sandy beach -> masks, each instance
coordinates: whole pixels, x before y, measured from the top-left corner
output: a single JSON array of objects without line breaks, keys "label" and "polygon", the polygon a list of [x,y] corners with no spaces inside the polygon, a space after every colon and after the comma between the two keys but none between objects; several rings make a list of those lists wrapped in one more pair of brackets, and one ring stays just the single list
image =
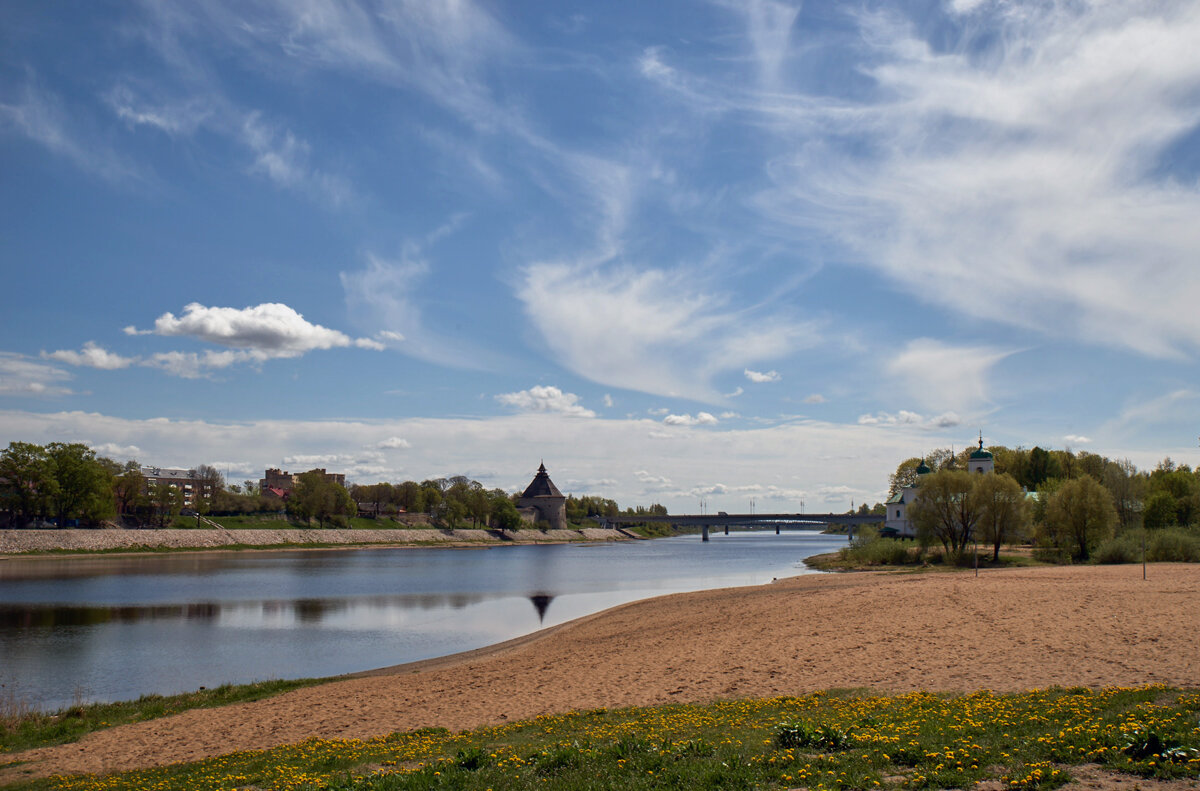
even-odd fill
[{"label": "sandy beach", "polygon": [[33,765],[0,773],[0,782],[33,773],[100,772],[157,765],[300,741],[308,737],[359,738],[427,726],[461,729],[577,709],[797,694],[834,687],[866,687],[882,691],[1022,690],[1056,685],[1098,687],[1157,683],[1194,688],[1200,679],[1200,566],[1152,565],[1144,582],[1140,566],[1054,567],[921,574],[863,573],[801,576],[765,586],[675,595],[629,604],[498,646],[448,658],[375,671],[258,702],[184,714],[95,733],[80,742],[4,757],[31,760]]}]

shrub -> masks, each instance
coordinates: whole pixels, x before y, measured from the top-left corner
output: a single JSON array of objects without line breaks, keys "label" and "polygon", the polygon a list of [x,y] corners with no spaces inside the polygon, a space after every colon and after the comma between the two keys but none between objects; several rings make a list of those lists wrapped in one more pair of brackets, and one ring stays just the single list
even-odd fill
[{"label": "shrub", "polygon": [[1146,550],[1147,560],[1154,562],[1200,562],[1200,538],[1185,529],[1179,528],[1168,528],[1150,532]]},{"label": "shrub", "polygon": [[1141,531],[1128,531],[1103,542],[1096,550],[1095,557],[1098,562],[1104,564],[1120,564],[1141,562]]},{"label": "shrub", "polygon": [[857,565],[904,565],[917,560],[910,551],[912,544],[898,539],[886,538],[874,538],[868,541],[860,541],[857,537],[850,546],[841,551],[843,559]]},{"label": "shrub", "polygon": [[816,726],[803,722],[782,723],[777,729],[775,741],[778,746],[784,748],[811,748],[832,751],[847,749],[853,745],[853,740],[849,732],[833,726],[825,725]]}]

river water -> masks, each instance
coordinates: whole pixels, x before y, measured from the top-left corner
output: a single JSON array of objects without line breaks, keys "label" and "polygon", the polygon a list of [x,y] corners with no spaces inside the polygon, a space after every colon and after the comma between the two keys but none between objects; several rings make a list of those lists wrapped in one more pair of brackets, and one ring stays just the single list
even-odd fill
[{"label": "river water", "polygon": [[460,549],[371,549],[0,559],[0,694],[49,711],[79,701],[112,701],[257,680],[335,675],[424,659],[482,647],[624,603],[669,593],[767,583],[775,578],[808,573],[801,560],[845,546],[847,538],[808,531],[734,532],[703,543],[697,535],[647,541]]}]

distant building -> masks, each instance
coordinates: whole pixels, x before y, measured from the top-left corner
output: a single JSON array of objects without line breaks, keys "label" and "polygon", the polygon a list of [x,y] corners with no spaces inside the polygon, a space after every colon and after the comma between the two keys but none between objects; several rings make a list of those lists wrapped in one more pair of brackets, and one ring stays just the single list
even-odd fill
[{"label": "distant building", "polygon": [[566,529],[567,525],[565,505],[567,500],[551,480],[543,463],[539,467],[537,474],[517,502],[518,511],[526,522],[547,522],[555,529]]},{"label": "distant building", "polygon": [[[265,496],[286,499],[294,488],[300,474],[295,474],[275,468],[270,468],[265,470],[264,476],[259,483],[261,493]],[[307,472],[320,473],[328,480],[344,487],[345,483],[345,474],[329,473],[323,468],[315,468]]]},{"label": "distant building", "polygon": [[140,472],[144,479],[148,491],[157,484],[162,483],[181,490],[183,495],[183,506],[188,507],[193,506],[199,498],[207,498],[213,495],[213,482],[199,477],[195,469],[166,468],[147,466],[140,466]]},{"label": "distant building", "polygon": [[[917,477],[915,484],[902,488],[886,502],[885,532],[901,537],[916,537],[916,531],[907,513],[908,508],[917,498],[922,477],[932,471],[922,460],[916,471]],[[967,467],[970,472],[982,474],[994,473],[994,456],[983,448],[983,438],[980,434],[978,449],[969,454]]]}]

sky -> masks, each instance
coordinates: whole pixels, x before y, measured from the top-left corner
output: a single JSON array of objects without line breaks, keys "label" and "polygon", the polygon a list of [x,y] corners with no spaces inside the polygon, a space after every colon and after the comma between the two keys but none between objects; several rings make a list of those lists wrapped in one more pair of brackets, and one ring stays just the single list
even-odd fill
[{"label": "sky", "polygon": [[622,506],[660,502],[675,512],[815,512],[882,500],[897,463],[935,448],[987,444],[1085,450],[1151,467],[1163,457],[1200,464],[1200,46],[1200,3],[1127,0],[855,2],[554,2],[246,0],[191,3],[12,0],[0,9],[0,442],[86,442],[106,456],[160,466],[216,465],[232,481],[260,478],[266,467],[330,469],[362,484],[465,474],[490,488],[523,489],[542,460],[563,492],[614,497]]}]

